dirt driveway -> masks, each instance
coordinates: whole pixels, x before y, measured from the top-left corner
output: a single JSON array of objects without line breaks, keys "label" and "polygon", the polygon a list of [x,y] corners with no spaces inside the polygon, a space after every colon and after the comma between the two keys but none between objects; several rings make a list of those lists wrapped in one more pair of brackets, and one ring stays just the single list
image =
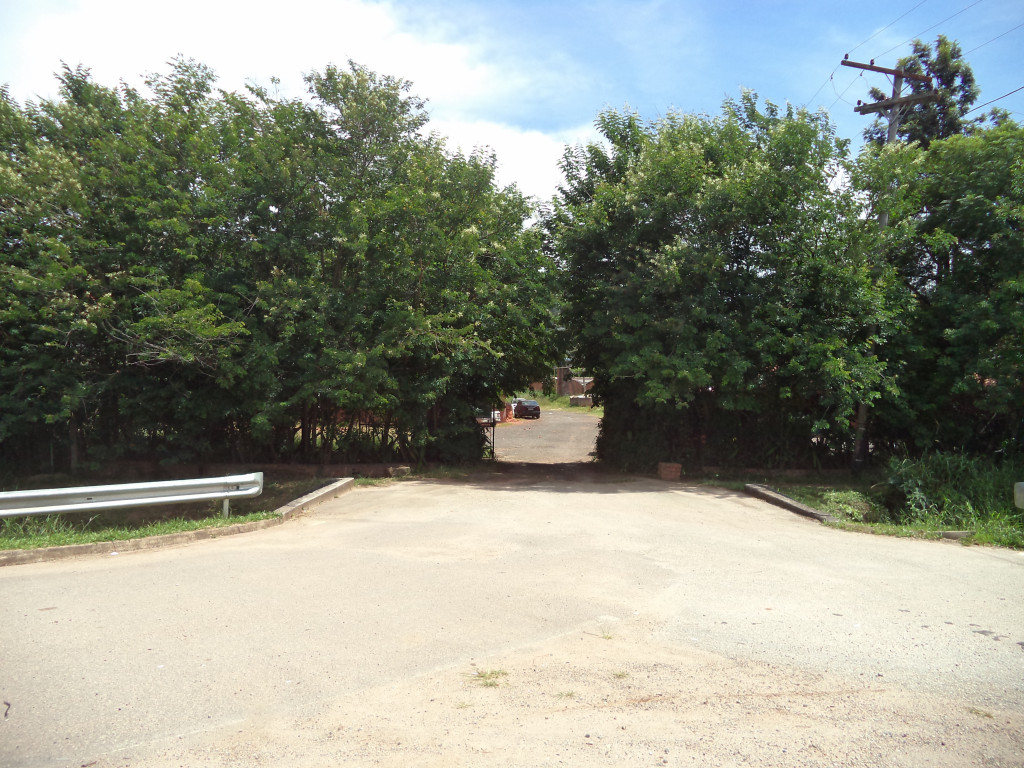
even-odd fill
[{"label": "dirt driveway", "polygon": [[358,489],[285,526],[180,548],[0,569],[0,766],[285,766],[486,766],[1024,766],[1024,557],[1020,553],[837,532],[734,492],[691,488],[648,480],[604,482],[497,472],[459,483],[413,481]]},{"label": "dirt driveway", "polygon": [[587,407],[568,411],[544,410],[540,419],[522,419],[497,425],[495,432],[495,453],[498,460],[504,462],[520,462],[540,464],[591,462],[600,421],[599,417]]}]

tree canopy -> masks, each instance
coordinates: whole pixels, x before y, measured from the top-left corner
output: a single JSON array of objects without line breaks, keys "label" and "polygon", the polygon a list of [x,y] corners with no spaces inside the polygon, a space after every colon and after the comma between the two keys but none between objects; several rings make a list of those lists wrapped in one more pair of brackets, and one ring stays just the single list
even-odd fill
[{"label": "tree canopy", "polygon": [[1024,312],[1024,129],[1010,121],[991,128],[932,142],[926,151],[918,146],[894,146],[881,153],[871,149],[862,166],[888,169],[874,180],[875,187],[890,190],[898,177],[899,199],[887,202],[894,214],[882,253],[898,274],[901,288],[907,296],[906,329],[880,350],[899,382],[899,396],[881,402],[876,413],[873,440],[895,451],[959,450],[986,455],[1019,451],[1024,421]]},{"label": "tree canopy", "polygon": [[595,377],[594,395],[606,405],[597,454],[618,467],[643,470],[670,459],[692,466],[847,466],[854,443],[854,408],[871,403],[870,442],[876,452],[919,454],[936,450],[1019,456],[1024,410],[1024,129],[1004,115],[989,127],[966,118],[978,90],[957,45],[940,37],[934,53],[925,45],[900,66],[930,72],[944,90],[943,99],[904,120],[903,142],[868,146],[854,159],[826,116],[761,102],[748,91],[712,117],[675,113],[650,122],[625,109],[598,114],[599,142],[567,148],[561,163],[565,183],[542,217],[516,188],[496,185],[494,154],[453,152],[427,130],[429,116],[408,82],[351,63],[308,75],[308,99],[282,99],[254,86],[241,93],[218,92],[210,69],[185,59],[148,81],[147,92],[101,86],[83,69],[63,69],[59,98],[20,106],[0,89],[0,457],[9,468],[60,469],[119,458],[252,461],[473,460],[483,451],[475,411],[547,375],[568,347],[572,363]]},{"label": "tree canopy", "polygon": [[[564,184],[546,224],[561,265],[574,362],[595,376],[595,392],[605,405],[598,455],[624,468],[649,469],[658,461],[676,460],[688,466],[848,466],[854,442],[855,404],[873,404],[869,437],[876,453],[917,455],[934,450],[1017,455],[1024,416],[1024,261],[1021,241],[1024,133],[1012,120],[925,142],[869,147],[853,160],[825,116],[760,103],[749,93],[727,102],[718,118],[676,114],[648,123],[632,112],[605,111],[596,120],[604,142],[569,149],[563,159]],[[884,231],[875,222],[883,211],[890,219]]]},{"label": "tree canopy", "polygon": [[[913,40],[911,54],[898,60],[896,69],[915,75],[929,75],[932,79],[933,99],[910,106],[901,117],[897,135],[902,141],[917,142],[926,149],[932,141],[964,133],[969,133],[985,121],[984,115],[971,120],[967,116],[980,93],[970,66],[964,59],[959,43],[939,35],[933,47],[919,40]],[[888,127],[881,119],[876,119],[865,131],[865,138],[876,145],[885,143]],[[901,93],[905,96],[929,92],[929,84],[915,79],[907,79],[903,85],[908,89]],[[891,98],[891,95],[872,87],[870,95],[876,102]]]},{"label": "tree canopy", "polygon": [[674,114],[648,124],[632,113],[607,111],[596,121],[606,143],[574,148],[564,156],[565,184],[548,223],[555,250],[563,260],[568,325],[577,343],[574,360],[596,375],[595,392],[606,403],[598,454],[623,466],[644,467],[670,459],[693,465],[830,462],[850,450],[852,408],[861,399],[873,400],[891,384],[884,364],[873,354],[869,326],[887,333],[892,325],[885,293],[889,272],[871,269],[867,258],[878,232],[859,218],[856,196],[834,180],[847,166],[846,147],[823,115],[759,105],[754,94],[746,92],[739,101],[727,101],[719,118]]},{"label": "tree canopy", "polygon": [[310,74],[308,100],[276,98],[256,87],[240,94],[215,91],[215,74],[195,61],[176,60],[169,73],[149,79],[149,94],[98,85],[84,69],[62,71],[60,98],[23,107],[0,95],[0,362],[0,455],[11,465],[58,468],[126,455],[176,460],[211,458],[238,460],[471,459],[480,456],[481,442],[473,411],[538,377],[554,362],[552,268],[537,230],[527,225],[534,209],[519,191],[495,185],[492,153],[453,154],[439,138],[423,133],[429,117],[408,83],[353,64]]}]

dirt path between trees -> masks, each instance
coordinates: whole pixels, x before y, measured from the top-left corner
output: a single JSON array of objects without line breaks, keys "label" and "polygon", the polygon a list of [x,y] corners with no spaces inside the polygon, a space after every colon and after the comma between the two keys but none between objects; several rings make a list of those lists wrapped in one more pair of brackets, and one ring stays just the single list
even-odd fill
[{"label": "dirt path between trees", "polygon": [[570,411],[545,410],[539,419],[522,419],[498,425],[495,430],[495,453],[499,462],[523,462],[539,464],[579,463],[591,461],[600,422],[599,418],[587,407]]}]

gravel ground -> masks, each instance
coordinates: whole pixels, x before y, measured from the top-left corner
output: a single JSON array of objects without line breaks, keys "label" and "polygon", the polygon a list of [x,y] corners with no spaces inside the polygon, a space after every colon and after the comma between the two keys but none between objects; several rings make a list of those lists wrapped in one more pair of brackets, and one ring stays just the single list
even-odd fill
[{"label": "gravel ground", "polygon": [[540,464],[574,463],[591,461],[600,420],[588,407],[569,411],[545,410],[539,419],[518,419],[512,422],[497,424],[495,431],[495,450],[497,459],[502,462],[518,462]]},{"label": "gravel ground", "polygon": [[[1024,758],[1024,615],[1016,597],[1024,583],[1024,557],[1016,553],[964,548],[954,544],[887,539],[834,531],[736,494],[686,488],[650,481],[611,483],[570,480],[559,471],[544,476],[516,473],[468,486],[409,484],[357,494],[345,515],[386,525],[389,556],[442,566],[456,561],[478,575],[442,598],[459,603],[462,589],[490,603],[464,625],[469,634],[482,630],[488,638],[458,659],[346,693],[294,717],[258,715],[190,742],[151,751],[139,765],[284,766],[729,766],[1023,766]],[[401,622],[406,653],[414,653],[432,632],[428,621]],[[406,538],[395,522],[426,522],[422,537]],[[448,627],[451,617],[445,609],[436,621]],[[417,508],[413,516],[386,511]]]},{"label": "gravel ground", "polygon": [[499,465],[499,470],[459,482],[411,481],[358,489],[278,528],[172,549],[0,568],[0,764],[7,768],[60,765],[96,767],[403,766],[1024,766],[1024,554],[956,544],[876,537],[830,529],[739,493],[650,480],[610,481],[576,466]]},{"label": "gravel ground", "polygon": [[[202,747],[176,748],[146,758],[145,765],[281,766],[342,765],[409,766],[766,766],[871,766],[1019,766],[1024,764],[1024,718],[1019,707],[982,709],[957,698],[904,690],[878,679],[815,674],[795,666],[750,661],[663,643],[656,624],[637,618],[624,621],[609,617],[556,639],[344,697],[311,719],[247,721],[235,734],[212,735]],[[484,686],[478,674],[493,675],[494,687]]]}]

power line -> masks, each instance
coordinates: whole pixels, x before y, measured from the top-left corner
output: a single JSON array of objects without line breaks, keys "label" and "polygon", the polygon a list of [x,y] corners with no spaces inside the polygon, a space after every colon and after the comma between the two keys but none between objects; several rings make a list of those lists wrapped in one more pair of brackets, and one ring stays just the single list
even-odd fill
[{"label": "power line", "polygon": [[1024,86],[1021,86],[997,98],[987,102],[972,109],[965,113],[965,115],[983,108],[998,101],[1022,90],[1024,90]]},{"label": "power line", "polygon": [[931,26],[900,44],[874,57],[877,60],[915,40],[920,39],[923,35],[941,25],[961,14],[982,2],[984,0],[976,0],[974,2],[954,14]]},{"label": "power line", "polygon": [[969,54],[1008,34],[1024,26],[1024,22],[1015,27],[1006,31],[999,35],[975,47],[968,51],[963,55]]},{"label": "power line", "polygon": [[851,81],[841,93],[835,88],[835,85],[833,81],[833,88],[837,96],[836,100],[829,106],[829,112],[839,101],[843,101],[849,105],[853,106],[850,102],[845,100],[843,97],[848,90],[857,82],[858,78],[863,76],[863,73],[861,73]]},{"label": "power line", "polygon": [[810,98],[803,103],[802,108],[806,106],[809,102],[813,100],[824,87],[833,77],[835,73],[838,69],[838,65],[822,83]]},{"label": "power line", "polygon": [[847,52],[848,55],[879,35],[880,34],[928,1],[929,0],[922,0],[896,19],[891,22],[880,29],[868,38]]},{"label": "power line", "polygon": [[[866,44],[890,27],[921,6],[925,4],[929,0],[922,0],[907,11],[886,25],[854,47],[847,52],[847,56],[854,51]],[[810,98],[803,103],[802,107],[804,107],[817,96],[820,91],[827,85],[839,68],[837,65],[830,74],[821,84]]]}]

